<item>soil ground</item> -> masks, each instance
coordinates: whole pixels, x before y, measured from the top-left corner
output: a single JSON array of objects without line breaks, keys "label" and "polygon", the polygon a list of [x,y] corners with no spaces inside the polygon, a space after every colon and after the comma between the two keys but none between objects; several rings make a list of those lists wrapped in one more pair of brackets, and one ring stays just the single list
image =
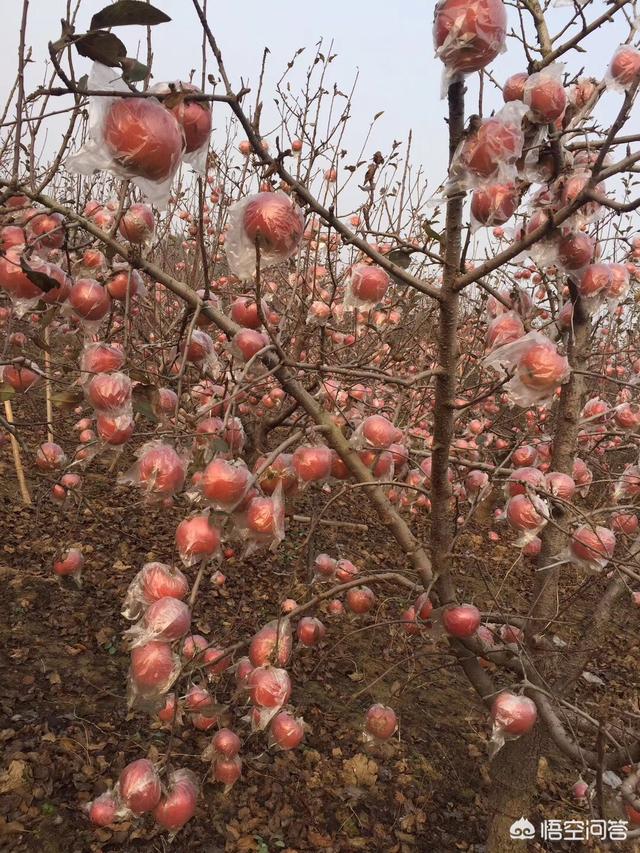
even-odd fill
[{"label": "soil ground", "polygon": [[[332,618],[319,612],[329,630],[320,649],[296,649],[292,666],[293,705],[310,727],[302,747],[292,752],[272,752],[263,735],[251,735],[241,707],[229,720],[243,737],[243,777],[228,794],[207,778],[208,766],[200,757],[211,736],[183,725],[172,742],[173,762],[193,768],[204,781],[197,814],[168,849],[166,838],[149,820],[98,831],[89,825],[82,806],[114,782],[125,763],[144,755],[162,758],[169,742],[168,730],[139,712],[128,714],[125,698],[128,658],[121,636],[127,624],[119,612],[128,584],[143,562],[172,559],[175,526],[186,513],[187,504],[161,510],[141,505],[134,490],[115,488],[115,474],[97,464],[86,475],[81,506],[56,507],[49,498],[50,481],[32,476],[34,506],[27,509],[20,505],[8,446],[1,448],[0,614],[0,851],[49,853],[100,853],[171,850],[191,853],[305,851],[484,851],[489,776],[487,715],[440,642],[402,634],[396,621],[406,603],[392,588],[379,588],[377,612],[369,616]],[[228,558],[221,567],[228,580],[222,589],[204,582],[195,610],[193,630],[227,645],[248,636],[278,612],[280,602],[288,596],[305,601],[306,525],[290,523],[287,539],[273,555],[261,551],[247,560]],[[629,647],[623,629],[634,616],[626,603],[617,614],[608,644],[596,652],[591,670],[604,684],[579,683],[575,696],[589,714],[613,718],[637,677],[637,657]],[[365,573],[405,567],[380,524],[359,501],[334,503],[331,518],[352,518],[370,525],[367,534],[320,527],[311,548],[350,558]],[[518,610],[520,592],[528,587],[531,569],[519,563],[512,569],[517,552],[506,543],[490,544],[485,533],[471,531],[463,542],[459,587],[461,598],[489,606],[485,580],[500,581],[508,572]],[[537,816],[588,819],[590,810],[571,801],[571,787],[577,776],[552,754],[540,766]],[[400,717],[399,736],[383,746],[367,748],[360,737],[364,712],[374,700],[393,706]],[[57,580],[50,566],[61,548],[81,543],[86,559],[81,589]],[[577,591],[567,623],[574,623],[602,589],[597,579],[584,587],[571,577]],[[217,699],[224,702],[232,695],[233,677],[229,672],[215,683]],[[326,498],[308,493],[295,504],[296,512],[312,512]],[[549,850],[578,849],[575,845],[554,844]]]}]

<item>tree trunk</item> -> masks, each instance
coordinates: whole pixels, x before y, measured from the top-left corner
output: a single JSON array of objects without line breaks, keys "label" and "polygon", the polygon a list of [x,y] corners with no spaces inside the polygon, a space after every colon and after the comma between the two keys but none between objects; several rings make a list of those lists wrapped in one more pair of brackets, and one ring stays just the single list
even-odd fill
[{"label": "tree trunk", "polygon": [[505,744],[495,757],[491,765],[491,786],[489,808],[489,832],[487,842],[487,853],[510,853],[515,850],[521,853],[526,849],[522,840],[510,839],[510,828],[513,823],[523,817],[535,825],[532,808],[542,736],[541,727],[538,725],[527,735]]}]

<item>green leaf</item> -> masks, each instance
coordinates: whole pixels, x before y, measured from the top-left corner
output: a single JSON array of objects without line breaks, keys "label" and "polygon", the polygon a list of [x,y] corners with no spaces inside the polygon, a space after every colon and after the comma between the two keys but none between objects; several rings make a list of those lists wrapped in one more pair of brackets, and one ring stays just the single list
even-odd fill
[{"label": "green leaf", "polygon": [[88,74],[84,74],[78,81],[76,85],[78,90],[82,92],[87,91],[88,87]]},{"label": "green leaf", "polygon": [[129,83],[139,82],[145,80],[149,71],[149,67],[135,59],[126,56],[121,62],[121,66],[123,70],[122,78]]},{"label": "green leaf", "polygon": [[94,15],[91,22],[91,29],[98,29],[129,25],[139,25],[150,26],[171,21],[170,17],[160,10],[141,0],[118,0]]},{"label": "green leaf", "polygon": [[109,67],[119,67],[122,61],[126,56],[126,47],[122,41],[112,33],[97,30],[82,35],[74,39],[76,48],[79,54]]}]

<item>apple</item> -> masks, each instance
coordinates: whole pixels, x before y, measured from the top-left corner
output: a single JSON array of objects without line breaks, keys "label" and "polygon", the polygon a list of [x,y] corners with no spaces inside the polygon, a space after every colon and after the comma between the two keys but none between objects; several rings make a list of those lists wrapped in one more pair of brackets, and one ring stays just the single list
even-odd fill
[{"label": "apple", "polygon": [[182,601],[176,598],[165,596],[153,602],[148,608],[144,617],[145,624],[155,639],[163,640],[167,642],[172,642],[186,635],[191,625],[191,612],[189,607]]},{"label": "apple", "polygon": [[530,109],[528,115],[531,121],[542,124],[552,124],[563,116],[568,102],[566,89],[561,80],[549,72],[544,70],[529,76],[524,88],[524,102]]},{"label": "apple", "polygon": [[320,445],[313,446],[301,446],[296,449],[292,457],[292,466],[298,477],[304,482],[320,481],[326,479],[331,473],[332,461],[331,452],[328,447]]},{"label": "apple", "polygon": [[609,67],[609,73],[612,79],[618,84],[624,88],[630,87],[636,84],[640,79],[640,50],[630,45],[622,45],[615,52]]},{"label": "apple", "polygon": [[177,770],[170,774],[168,782],[168,790],[162,796],[159,802],[153,810],[153,818],[161,827],[174,833],[180,830],[195,814],[198,792],[198,786],[194,775],[188,770]]},{"label": "apple", "polygon": [[355,298],[367,304],[374,304],[380,302],[386,293],[390,284],[390,280],[388,274],[379,267],[366,264],[358,264],[352,268],[350,280],[351,292]]},{"label": "apple", "polygon": [[446,631],[452,636],[459,638],[466,638],[471,636],[475,633],[481,622],[481,616],[479,610],[474,606],[469,604],[453,605],[445,609],[442,614],[442,624]]},{"label": "apple", "polygon": [[281,711],[272,720],[270,726],[270,734],[274,743],[283,750],[294,749],[301,743],[304,737],[304,726],[301,718],[295,718],[287,712]]},{"label": "apple", "polygon": [[501,225],[507,222],[515,213],[519,205],[520,197],[515,185],[510,183],[504,184],[492,183],[477,189],[473,192],[471,203],[471,211],[474,218],[482,225],[486,226]]},{"label": "apple", "polygon": [[447,67],[456,72],[467,73],[478,71],[487,66],[503,49],[506,35],[507,19],[505,6],[502,0],[439,0],[436,4],[433,30],[436,52]]},{"label": "apple", "polygon": [[326,628],[320,620],[314,617],[303,617],[298,623],[296,631],[298,639],[303,646],[312,647],[318,644],[323,638],[326,632]]},{"label": "apple", "polygon": [[179,524],[176,530],[176,544],[182,559],[190,562],[212,556],[219,548],[221,539],[218,530],[210,524],[209,515],[202,514],[185,519]]},{"label": "apple", "polygon": [[527,72],[517,72],[508,78],[505,82],[503,88],[503,98],[505,102],[518,101],[523,101],[525,85],[529,76]]},{"label": "apple", "polygon": [[245,234],[252,243],[257,243],[263,250],[281,257],[287,257],[294,252],[303,235],[303,218],[300,210],[284,193],[261,192],[251,198],[244,210],[243,223]]},{"label": "apple", "polygon": [[504,691],[495,698],[492,705],[491,714],[494,725],[497,729],[516,737],[530,731],[535,724],[537,717],[537,710],[534,702],[529,697],[516,695],[508,691]]},{"label": "apple", "polygon": [[387,706],[378,703],[371,706],[367,711],[365,717],[365,731],[377,740],[383,741],[388,739],[394,734],[397,729],[397,718],[393,709]]},{"label": "apple", "polygon": [[69,293],[68,300],[76,315],[84,320],[95,321],[103,319],[109,311],[111,306],[111,299],[106,289],[101,286],[95,279],[85,278],[79,278],[72,286]]},{"label": "apple", "polygon": [[139,759],[125,766],[120,775],[118,784],[120,796],[124,805],[136,815],[140,815],[153,810],[159,802],[161,797],[161,785],[159,776],[152,763],[147,759]]},{"label": "apple", "polygon": [[563,380],[567,373],[568,367],[567,359],[559,354],[552,343],[548,344],[535,344],[529,347],[519,360],[517,368],[517,376],[526,387],[536,391],[550,391]]},{"label": "apple", "polygon": [[182,156],[184,145],[183,133],[174,116],[155,100],[146,98],[123,98],[114,100],[105,117],[103,130],[104,142],[118,165],[127,173],[155,182],[162,182],[168,179],[176,170]]}]

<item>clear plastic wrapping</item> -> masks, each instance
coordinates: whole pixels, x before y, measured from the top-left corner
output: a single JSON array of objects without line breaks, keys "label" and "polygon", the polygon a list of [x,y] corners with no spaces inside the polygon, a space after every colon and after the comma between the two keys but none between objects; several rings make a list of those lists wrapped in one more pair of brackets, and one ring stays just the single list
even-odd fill
[{"label": "clear plastic wrapping", "polygon": [[614,531],[601,526],[582,525],[573,532],[567,549],[557,559],[564,559],[579,568],[589,571],[602,571],[613,556],[616,545],[616,537]]},{"label": "clear plastic wrapping", "polygon": [[502,0],[438,0],[435,9],[433,35],[436,54],[444,64],[443,94],[450,82],[486,67],[500,53],[505,49],[507,21],[506,10]]},{"label": "clear plastic wrapping", "polygon": [[156,712],[164,706],[166,700],[165,696],[179,675],[181,670],[180,659],[172,650],[168,643],[157,641],[152,641],[132,649],[128,685],[128,705]]},{"label": "clear plastic wrapping", "polygon": [[492,725],[491,752],[494,756],[507,740],[513,740],[530,731],[536,723],[537,717],[537,710],[534,702],[528,696],[518,695],[503,690],[494,700],[491,711]]},{"label": "clear plastic wrapping", "polygon": [[469,189],[496,183],[505,184],[513,183],[517,175],[516,162],[520,159],[524,143],[524,133],[522,127],[522,121],[528,109],[521,101],[508,102],[496,115],[479,122],[477,126],[472,128],[461,142],[453,158],[447,192],[454,193],[464,189]]},{"label": "clear plastic wrapping", "polygon": [[139,619],[147,607],[154,602],[166,596],[170,596],[181,600],[185,598],[189,588],[187,578],[180,570],[159,562],[152,562],[144,565],[133,579],[129,585],[121,613],[123,617],[131,621]]},{"label": "clear plastic wrapping", "polygon": [[483,361],[484,366],[493,368],[501,377],[512,376],[504,387],[512,402],[522,407],[534,405],[549,405],[557,386],[567,381],[570,371],[567,358],[558,353],[556,344],[539,332],[533,331],[516,341],[498,348],[485,357]]},{"label": "clear plastic wrapping", "polygon": [[166,108],[170,110],[181,127],[185,138],[185,148],[182,159],[197,172],[203,176],[206,172],[207,159],[212,125],[212,113],[210,103],[196,100],[188,96],[201,94],[201,90],[191,83],[182,81],[174,81],[170,83],[159,83],[153,86],[150,91],[167,99],[163,101]]},{"label": "clear plastic wrapping", "polygon": [[157,641],[171,643],[185,636],[189,631],[191,624],[191,614],[189,606],[179,599],[168,596],[164,596],[151,603],[144,613],[141,620],[126,631],[124,635],[131,647],[141,646],[153,641]]},{"label": "clear plastic wrapping", "polygon": [[231,272],[243,281],[249,281],[254,277],[256,268],[256,242],[260,249],[260,267],[267,267],[284,261],[295,252],[303,234],[304,222],[302,212],[285,193],[262,192],[242,199],[229,209],[228,229],[225,246],[227,259]]},{"label": "clear plastic wrapping", "polygon": [[389,276],[384,270],[377,266],[361,263],[353,266],[347,281],[344,299],[344,308],[350,310],[371,308],[381,301],[385,295],[391,283]]},{"label": "clear plastic wrapping", "polygon": [[89,90],[112,91],[113,97],[92,97],[89,103],[89,139],[77,153],[68,157],[65,163],[70,171],[90,175],[97,170],[106,170],[118,177],[130,179],[151,202],[162,208],[166,206],[172,181],[180,165],[185,147],[184,134],[174,115],[155,98],[143,97],[122,97],[123,93],[132,94],[125,83],[112,69],[96,62],[92,67],[88,83]]},{"label": "clear plastic wrapping", "polygon": [[154,440],[145,444],[139,449],[137,461],[128,472],[120,477],[120,482],[137,484],[151,499],[162,499],[173,495],[181,490],[186,476],[186,462],[176,451],[172,446],[158,440]]}]

